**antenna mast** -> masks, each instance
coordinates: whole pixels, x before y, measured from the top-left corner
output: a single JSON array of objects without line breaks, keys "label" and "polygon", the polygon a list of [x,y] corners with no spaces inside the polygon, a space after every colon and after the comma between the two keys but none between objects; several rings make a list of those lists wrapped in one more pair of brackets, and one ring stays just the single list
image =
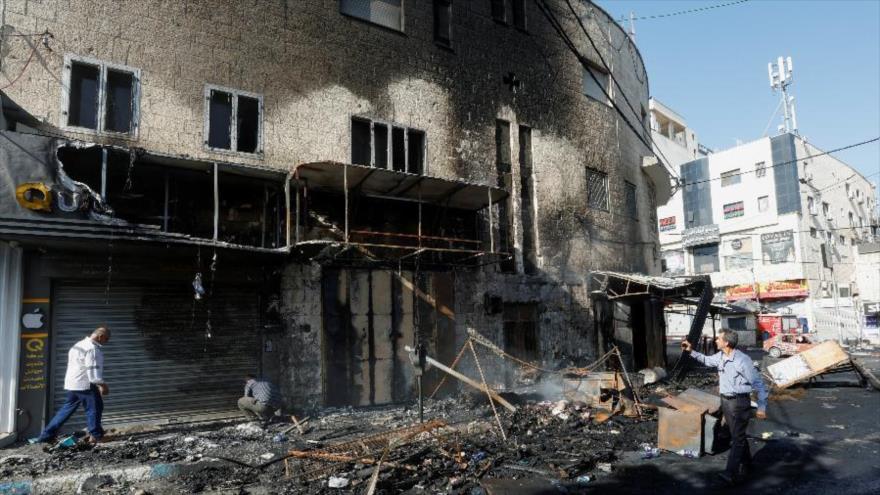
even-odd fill
[{"label": "antenna mast", "polygon": [[794,96],[789,96],[788,92],[788,88],[793,82],[793,67],[791,57],[784,58],[779,56],[776,63],[768,63],[768,74],[771,87],[774,93],[778,90],[781,92],[782,100],[782,106],[784,113],[784,120],[783,125],[779,127],[781,132],[798,134],[794,102]]}]

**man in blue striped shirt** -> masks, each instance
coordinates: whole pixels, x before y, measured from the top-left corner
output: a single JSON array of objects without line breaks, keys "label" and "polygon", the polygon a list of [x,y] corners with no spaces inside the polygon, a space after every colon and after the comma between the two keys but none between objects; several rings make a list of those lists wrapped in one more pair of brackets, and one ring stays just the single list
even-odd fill
[{"label": "man in blue striped shirt", "polygon": [[276,410],[281,407],[280,395],[276,386],[267,380],[261,379],[257,379],[253,374],[247,374],[244,392],[244,396],[238,400],[238,407],[249,418],[260,421],[265,425],[270,421]]},{"label": "man in blue striped shirt", "polygon": [[681,344],[683,351],[689,352],[693,358],[704,365],[717,368],[719,377],[719,389],[722,400],[722,412],[731,434],[731,446],[725,471],[718,475],[728,483],[739,481],[741,464],[747,471],[751,466],[752,459],[746,436],[746,430],[750,419],[751,409],[750,393],[753,389],[757,392],[758,400],[757,418],[765,420],[768,396],[768,392],[751,359],[744,353],[736,349],[738,337],[734,331],[725,329],[718,334],[715,341],[717,348],[721,350],[710,357],[692,350],[692,344],[685,339]]}]

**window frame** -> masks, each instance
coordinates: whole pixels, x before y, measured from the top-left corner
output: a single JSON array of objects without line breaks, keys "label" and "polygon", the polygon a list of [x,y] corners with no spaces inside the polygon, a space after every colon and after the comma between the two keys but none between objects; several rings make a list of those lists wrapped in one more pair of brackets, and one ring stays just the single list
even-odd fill
[{"label": "window frame", "polygon": [[[237,156],[262,158],[264,154],[264,105],[263,96],[260,94],[218,85],[206,84],[204,88],[203,142],[204,149],[211,152]],[[230,121],[230,149],[216,148],[209,145],[210,121],[210,100],[212,91],[216,91],[228,93],[232,96],[232,105]],[[257,136],[257,146],[255,152],[237,151],[238,133],[238,100],[240,96],[257,100],[259,113],[257,121],[258,125]]]},{"label": "window frame", "polygon": [[766,176],[767,170],[766,161],[760,161],[755,163],[755,178],[762,178]]},{"label": "window frame", "polygon": [[744,200],[740,200],[730,203],[724,204],[722,210],[724,219],[733,219],[745,216],[744,209]]},{"label": "window frame", "polygon": [[[355,120],[370,124],[370,165],[355,164],[361,166],[396,172],[402,172],[394,170],[393,129],[402,129],[404,140],[404,173],[413,175],[428,176],[427,154],[428,144],[428,134],[425,130],[388,121],[355,114],[351,114],[348,119],[349,129],[349,154],[349,161],[353,163],[351,159],[354,151],[351,138],[352,134],[352,124]],[[409,141],[410,131],[420,132],[423,136],[423,140],[421,152],[422,164],[422,173],[420,174],[410,171],[410,159]],[[387,144],[386,167],[378,167],[376,163],[375,132],[375,124],[384,125],[387,130],[386,146]]]},{"label": "window frame", "polygon": [[[346,0],[339,0],[338,4],[338,8],[340,15],[376,26],[386,29],[392,32],[394,32],[406,34],[406,0],[400,0],[401,3],[400,8],[400,27],[397,28],[376,22],[373,20],[350,13],[343,10],[343,2]],[[367,0],[371,2],[375,0]]]},{"label": "window frame", "polygon": [[[141,69],[121,64],[114,63],[91,57],[67,53],[64,57],[62,72],[61,110],[59,116],[61,129],[72,132],[96,135],[103,135],[132,140],[138,140],[140,123]],[[71,98],[70,90],[71,86],[72,69],[74,62],[83,65],[95,66],[99,69],[96,124],[96,129],[68,124]],[[106,94],[107,76],[108,71],[124,72],[132,74],[133,82],[131,105],[131,132],[122,132],[106,130],[106,110],[107,98]]]},{"label": "window frame", "polygon": [[[770,211],[769,196],[770,195],[766,195],[762,196],[757,197],[757,209],[759,213]],[[765,204],[765,208],[763,210],[761,207],[761,200],[763,199]]]}]

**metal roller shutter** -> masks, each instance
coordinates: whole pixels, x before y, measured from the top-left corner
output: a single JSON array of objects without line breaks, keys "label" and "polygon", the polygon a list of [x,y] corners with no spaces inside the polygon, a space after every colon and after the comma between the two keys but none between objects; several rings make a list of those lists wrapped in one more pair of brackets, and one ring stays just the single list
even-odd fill
[{"label": "metal roller shutter", "polygon": [[[69,348],[99,325],[107,325],[112,331],[111,341],[104,347],[105,379],[110,387],[110,394],[105,401],[104,424],[147,421],[235,410],[237,398],[242,394],[245,373],[259,371],[260,344],[259,297],[253,288],[217,289],[212,296],[201,301],[194,301],[191,290],[184,285],[145,285],[113,282],[108,298],[104,284],[79,281],[60,281],[54,285],[53,305],[52,366],[53,387],[52,414],[64,401],[63,385]],[[75,414],[68,424],[69,429],[81,427],[85,422],[83,414]]]}]

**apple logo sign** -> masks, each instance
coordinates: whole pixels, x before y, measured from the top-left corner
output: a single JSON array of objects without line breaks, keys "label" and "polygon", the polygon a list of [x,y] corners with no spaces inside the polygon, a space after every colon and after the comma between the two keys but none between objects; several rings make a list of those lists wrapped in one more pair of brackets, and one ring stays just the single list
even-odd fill
[{"label": "apple logo sign", "polygon": [[37,329],[42,328],[44,324],[43,319],[44,316],[39,308],[37,308],[31,313],[26,313],[22,318],[22,323],[25,328],[30,329]]}]

